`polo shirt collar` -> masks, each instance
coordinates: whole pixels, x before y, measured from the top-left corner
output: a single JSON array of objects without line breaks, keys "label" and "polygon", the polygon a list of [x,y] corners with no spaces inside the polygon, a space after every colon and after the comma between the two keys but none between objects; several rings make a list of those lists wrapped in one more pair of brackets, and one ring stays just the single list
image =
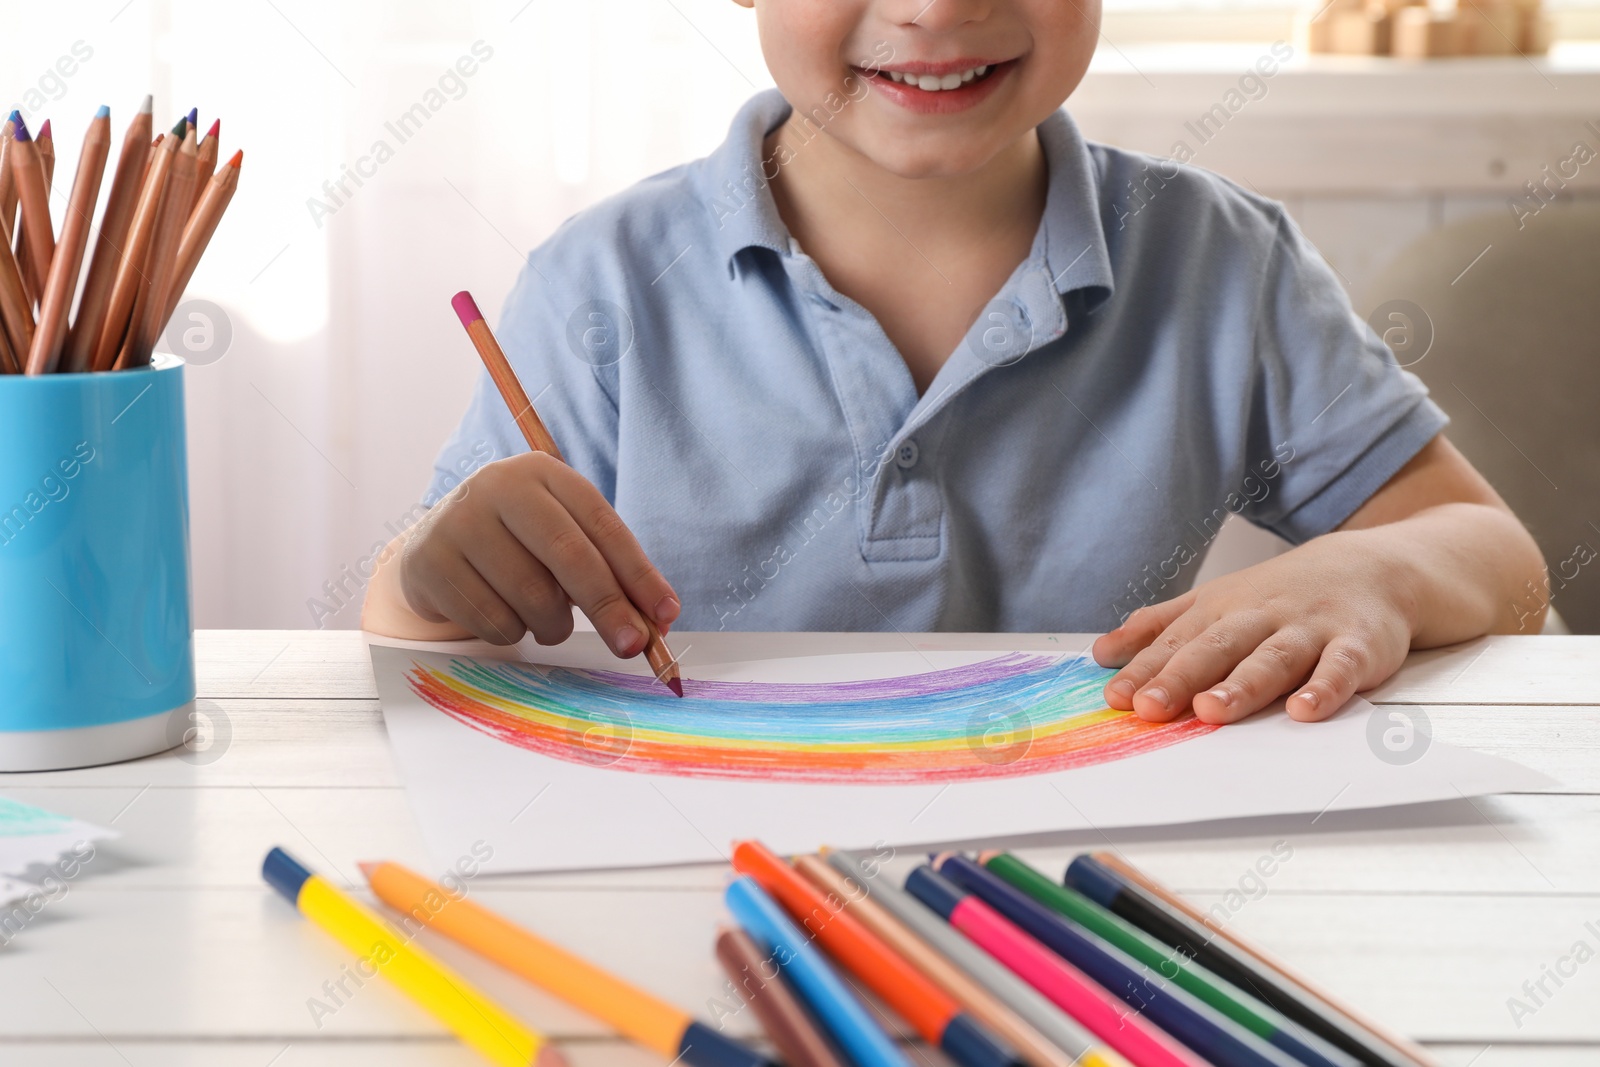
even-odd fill
[{"label": "polo shirt collar", "polygon": [[[1109,296],[1114,286],[1102,219],[1100,177],[1094,159],[1075,123],[1064,110],[1057,110],[1037,127],[1049,170],[1047,202],[1034,254],[1041,251],[1054,288],[1062,294],[1082,289],[1091,310]],[[774,163],[764,160],[764,140],[792,112],[789,104],[775,88],[756,94],[742,107],[732,122],[728,139],[701,163],[700,180],[719,249],[732,275],[739,254],[749,248],[766,248],[782,256],[790,251],[789,236],[768,186]]]}]

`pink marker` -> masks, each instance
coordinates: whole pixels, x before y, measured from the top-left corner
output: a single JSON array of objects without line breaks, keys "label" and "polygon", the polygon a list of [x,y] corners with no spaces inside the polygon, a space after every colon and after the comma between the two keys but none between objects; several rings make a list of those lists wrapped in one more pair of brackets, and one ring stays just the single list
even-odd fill
[{"label": "pink marker", "polygon": [[1208,1067],[1208,1064],[1093,981],[987,905],[928,866],[920,866],[909,874],[904,888],[958,930],[1137,1067]]}]

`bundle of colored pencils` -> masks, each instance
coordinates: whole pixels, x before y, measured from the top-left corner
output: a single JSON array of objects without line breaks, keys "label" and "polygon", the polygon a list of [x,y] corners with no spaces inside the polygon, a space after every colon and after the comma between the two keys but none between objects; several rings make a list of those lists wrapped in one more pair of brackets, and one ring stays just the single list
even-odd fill
[{"label": "bundle of colored pencils", "polygon": [[32,136],[19,112],[13,110],[0,131],[0,371],[31,374],[117,370],[149,365],[153,350],[237,188],[242,150],[218,169],[219,121],[202,138],[197,135],[195,110],[152,141],[152,99],[147,95],[124,137],[76,311],[72,311],[111,143],[109,108],[102,106],[90,123],[59,231],[53,226],[49,200],[56,154],[49,120]]}]

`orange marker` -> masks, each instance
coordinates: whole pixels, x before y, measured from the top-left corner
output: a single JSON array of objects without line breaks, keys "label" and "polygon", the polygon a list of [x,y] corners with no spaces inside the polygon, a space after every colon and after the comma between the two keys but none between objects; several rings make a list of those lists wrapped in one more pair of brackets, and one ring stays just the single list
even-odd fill
[{"label": "orange marker", "polygon": [[963,1067],[1026,1067],[1019,1055],[966,1013],[956,1001],[846,911],[759,842],[747,841],[735,844],[732,857],[733,868],[749,876],[778,901],[787,912],[846,969],[880,997],[929,1043],[938,1046]]}]

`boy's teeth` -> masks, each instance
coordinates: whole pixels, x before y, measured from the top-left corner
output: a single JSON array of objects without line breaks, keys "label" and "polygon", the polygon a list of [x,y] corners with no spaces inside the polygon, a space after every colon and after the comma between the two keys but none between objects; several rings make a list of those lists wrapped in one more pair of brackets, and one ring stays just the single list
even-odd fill
[{"label": "boy's teeth", "polygon": [[986,64],[965,71],[938,76],[925,74],[918,75],[893,71],[885,72],[893,81],[913,86],[925,91],[939,91],[956,89],[987,73],[990,68]]}]

